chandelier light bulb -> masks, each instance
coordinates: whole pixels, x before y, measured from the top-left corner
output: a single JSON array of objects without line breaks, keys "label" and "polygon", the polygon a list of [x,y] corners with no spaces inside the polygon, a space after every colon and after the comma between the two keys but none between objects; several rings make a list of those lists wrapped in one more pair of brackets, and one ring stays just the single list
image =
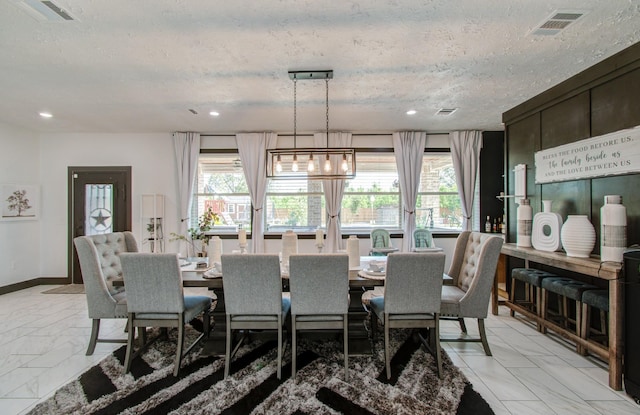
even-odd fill
[{"label": "chandelier light bulb", "polygon": [[329,154],[327,154],[326,157],[324,165],[324,169],[326,172],[330,172],[331,170],[331,164]]},{"label": "chandelier light bulb", "polygon": [[307,168],[308,172],[313,172],[315,168],[314,164],[313,155],[314,154],[310,154]]},{"label": "chandelier light bulb", "polygon": [[298,166],[297,155],[294,154],[293,159],[291,170],[294,172],[297,172],[298,170]]},{"label": "chandelier light bulb", "polygon": [[277,156],[276,167],[276,171],[278,172],[282,172],[282,168],[281,157],[280,155]]},{"label": "chandelier light bulb", "polygon": [[343,172],[347,172],[348,171],[348,167],[347,158],[346,154],[343,154],[342,162],[341,164],[341,168]]}]

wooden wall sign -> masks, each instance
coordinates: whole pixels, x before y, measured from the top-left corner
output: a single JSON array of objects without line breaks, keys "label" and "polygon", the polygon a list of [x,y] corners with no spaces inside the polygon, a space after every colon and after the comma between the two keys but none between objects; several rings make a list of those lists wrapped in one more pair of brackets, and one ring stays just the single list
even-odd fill
[{"label": "wooden wall sign", "polygon": [[582,179],[592,177],[599,177],[611,175],[621,175],[640,171],[640,126],[582,140],[572,143],[540,151],[535,153],[535,184]]}]

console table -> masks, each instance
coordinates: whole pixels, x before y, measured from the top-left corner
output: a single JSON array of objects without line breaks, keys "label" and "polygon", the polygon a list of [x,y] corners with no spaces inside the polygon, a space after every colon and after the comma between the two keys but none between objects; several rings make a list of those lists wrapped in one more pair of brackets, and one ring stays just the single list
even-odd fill
[{"label": "console table", "polygon": [[507,243],[503,245],[501,253],[507,256],[524,259],[526,269],[531,261],[532,262],[570,271],[608,281],[609,289],[609,344],[608,348],[589,342],[573,333],[563,329],[552,322],[543,319],[526,309],[509,301],[505,302],[506,306],[517,312],[526,316],[537,323],[569,339],[609,362],[609,386],[616,390],[622,390],[622,357],[624,318],[623,310],[624,298],[622,275],[622,264],[610,263],[611,262],[601,263],[598,257],[584,258],[569,257],[564,252],[549,252],[536,250],[532,248],[521,248],[512,243]]}]

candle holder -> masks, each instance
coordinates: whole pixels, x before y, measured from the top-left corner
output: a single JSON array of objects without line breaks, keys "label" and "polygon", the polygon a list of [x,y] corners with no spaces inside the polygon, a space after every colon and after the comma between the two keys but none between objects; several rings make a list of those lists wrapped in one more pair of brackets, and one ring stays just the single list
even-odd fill
[{"label": "candle holder", "polygon": [[245,243],[239,243],[240,251],[241,254],[246,254],[247,252],[246,248],[247,244]]},{"label": "candle holder", "polygon": [[322,242],[318,242],[314,245],[317,247],[318,251],[318,253],[322,253],[324,247],[324,243]]}]

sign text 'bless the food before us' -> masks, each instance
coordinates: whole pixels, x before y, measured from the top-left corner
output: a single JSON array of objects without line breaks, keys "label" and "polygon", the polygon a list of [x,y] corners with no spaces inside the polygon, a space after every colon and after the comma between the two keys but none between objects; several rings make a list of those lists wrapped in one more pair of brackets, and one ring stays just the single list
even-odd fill
[{"label": "sign text 'bless the food before us'", "polygon": [[581,179],[591,177],[626,174],[640,171],[640,126],[637,127],[583,140],[541,151],[535,153],[535,184]]}]

